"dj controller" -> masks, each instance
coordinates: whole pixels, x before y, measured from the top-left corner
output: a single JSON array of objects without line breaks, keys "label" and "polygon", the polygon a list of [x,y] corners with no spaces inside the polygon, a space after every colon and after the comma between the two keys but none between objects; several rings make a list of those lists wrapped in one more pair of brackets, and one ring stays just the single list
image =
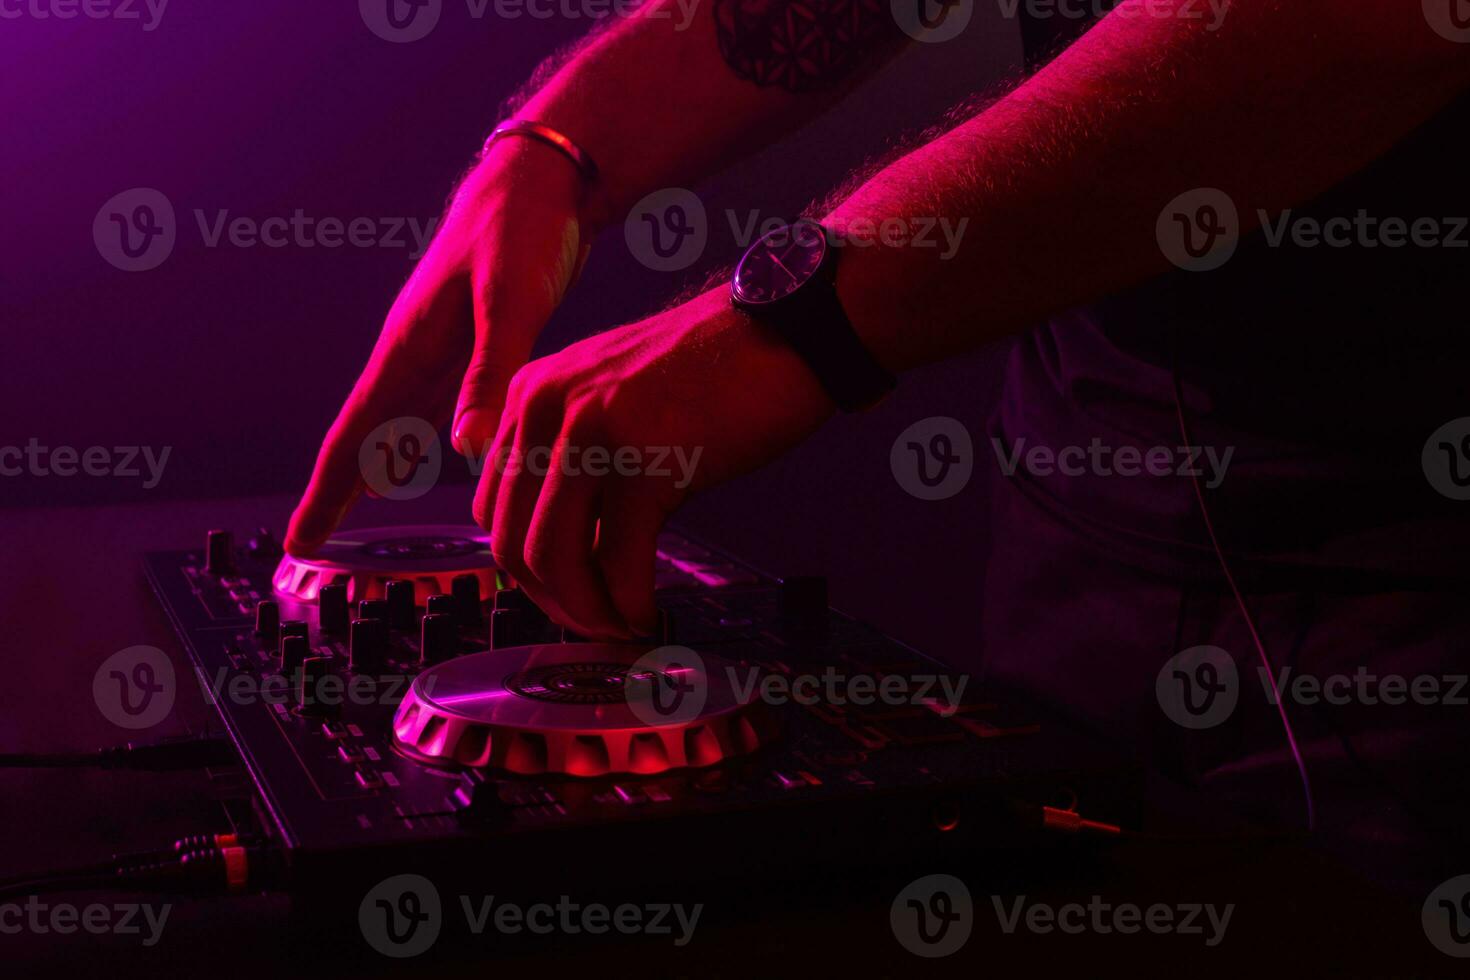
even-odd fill
[{"label": "dj controller", "polygon": [[822,579],[776,579],[678,534],[664,533],[657,554],[658,635],[625,645],[588,641],[558,627],[493,563],[485,534],[474,527],[416,526],[340,532],[309,560],[285,555],[266,530],[238,543],[228,531],[211,531],[204,549],[148,553],[146,574],[250,778],[252,803],[231,830],[257,844],[242,879],[302,893],[377,879],[398,869],[534,889],[554,870],[556,885],[670,878],[767,876],[817,864],[841,865],[1018,845],[1057,830],[1107,832],[1129,817],[1128,768],[1097,744],[1011,696],[991,691],[828,606]]}]

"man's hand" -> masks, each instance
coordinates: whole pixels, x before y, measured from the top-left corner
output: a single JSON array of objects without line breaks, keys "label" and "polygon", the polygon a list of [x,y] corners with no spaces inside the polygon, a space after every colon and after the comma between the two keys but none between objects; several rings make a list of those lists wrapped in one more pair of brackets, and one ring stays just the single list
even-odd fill
[{"label": "man's hand", "polygon": [[731,308],[727,289],[721,287],[646,320],[597,335],[524,367],[512,380],[504,412],[474,501],[475,520],[490,531],[493,557],[554,619],[586,636],[625,638],[654,631],[654,570],[656,536],[668,516],[691,491],[716,484],[761,465],[807,437],[834,409],[805,364],[786,346]]},{"label": "man's hand", "polygon": [[438,235],[393,305],[367,365],[323,442],[307,491],[291,519],[285,547],[293,554],[310,554],[330,535],[366,484],[358,462],[361,443],[374,428],[394,418],[413,415],[440,426],[454,419],[454,442],[461,450],[486,444],[494,434],[510,378],[525,363],[537,335],[570,286],[587,254],[590,232],[577,213],[582,180],[573,166],[553,149],[527,140],[502,140],[458,190]]}]

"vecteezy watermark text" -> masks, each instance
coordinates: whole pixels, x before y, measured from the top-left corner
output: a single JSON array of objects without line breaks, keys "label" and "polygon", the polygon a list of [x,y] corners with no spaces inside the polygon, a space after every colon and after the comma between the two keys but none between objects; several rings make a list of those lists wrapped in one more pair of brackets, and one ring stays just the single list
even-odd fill
[{"label": "vecteezy watermark text", "polygon": [[1141,932],[1205,937],[1205,946],[1213,948],[1222,942],[1235,908],[1233,903],[1217,908],[1213,903],[1153,904],[1143,906],[1133,903],[1113,903],[1105,901],[1100,895],[1092,895],[1087,904],[1069,903],[1058,906],[1037,902],[1029,902],[1023,894],[1008,904],[999,896],[992,896],[992,903],[1002,930],[1009,935],[1021,928],[1037,934],[1061,933],[1134,934]]},{"label": "vecteezy watermark text", "polygon": [[[1276,213],[1257,208],[1253,214],[1265,246],[1273,249],[1290,248],[1300,250],[1331,249],[1470,249],[1470,217],[1449,215],[1404,217],[1374,215],[1361,208],[1352,214],[1303,214],[1289,208]],[[1190,272],[1206,272],[1220,269],[1233,257],[1241,242],[1243,226],[1240,209],[1230,195],[1217,188],[1194,188],[1175,197],[1161,211],[1156,222],[1156,236],[1160,249],[1173,265]]]},{"label": "vecteezy watermark text", "polygon": [[1097,20],[1110,14],[1122,20],[1149,19],[1169,19],[1204,23],[1204,31],[1215,32],[1222,26],[1233,0],[1145,0],[1132,4],[1120,4],[1115,0],[995,0],[1002,16],[1012,21],[1023,15],[1029,21],[1056,19],[1076,21]]},{"label": "vecteezy watermark text", "polygon": [[[650,20],[670,21],[673,31],[683,32],[691,25],[701,0],[678,0],[671,4],[655,6],[642,0],[462,0],[465,11],[470,20],[479,21],[491,16],[508,21],[533,20],[603,21],[612,18],[639,17]],[[359,0],[359,11],[364,24],[376,36],[392,43],[410,43],[421,40],[434,31],[445,12],[447,0]]]},{"label": "vecteezy watermark text", "polygon": [[148,446],[91,446],[80,449],[70,446],[49,447],[32,436],[24,446],[0,446],[0,477],[30,476],[38,478],[87,476],[126,479],[143,478],[142,487],[150,490],[158,486],[172,450],[168,445],[158,449]]},{"label": "vecteezy watermark text", "polygon": [[[631,207],[624,221],[624,239],[631,253],[644,266],[658,272],[678,272],[689,268],[702,257],[712,236],[712,220],[701,198],[689,188],[669,187],[651,192]],[[827,230],[827,245],[836,249],[903,248],[934,250],[940,260],[950,260],[958,254],[970,220],[969,216],[893,215],[878,219],[856,218]],[[788,226],[787,218],[763,214],[755,209],[743,213],[727,208],[723,214],[731,242],[742,251],[766,236],[777,236],[770,244],[780,246],[779,232]]]},{"label": "vecteezy watermark text", "polygon": [[586,476],[597,478],[610,476],[667,478],[674,477],[674,486],[681,489],[691,485],[704,447],[662,446],[622,446],[614,448],[600,445],[581,446],[569,443],[559,443],[555,446],[523,448],[510,447],[495,453],[467,457],[470,471],[478,477],[488,461],[501,476],[525,472],[538,477],[545,477],[554,469],[566,477]]},{"label": "vecteezy watermark text", "polygon": [[277,249],[286,247],[335,249],[340,247],[400,249],[413,245],[408,257],[418,259],[424,254],[438,224],[438,217],[424,220],[414,217],[313,217],[299,207],[288,216],[277,215],[259,219],[247,216],[230,217],[229,210],[217,210],[211,215],[200,209],[195,209],[194,214],[205,247],[215,248],[225,243],[238,248],[264,247]]},{"label": "vecteezy watermark text", "polygon": [[[1111,902],[1095,894],[1086,903],[1072,902],[1059,905],[1030,901],[1025,894],[1008,899],[993,894],[990,901],[1002,932],[1010,936],[1021,930],[1039,934],[1166,934],[1203,937],[1205,946],[1212,948],[1222,943],[1235,909],[1234,903],[1221,906],[1202,903],[1153,903]],[[973,928],[976,910],[968,888],[960,878],[945,874],[933,874],[916,879],[899,892],[891,905],[890,924],[897,942],[916,955],[929,959],[953,955],[967,943]]]},{"label": "vecteezy watermark text", "polygon": [[936,713],[943,717],[951,717],[959,708],[970,677],[962,674],[957,678],[942,674],[898,675],[845,674],[830,666],[820,674],[788,675],[747,670],[743,678],[735,667],[728,667],[730,686],[743,703],[757,698],[773,706],[791,703],[806,706],[824,704],[836,706],[852,705],[861,707],[879,704],[890,706],[933,705]]},{"label": "vecteezy watermark text", "polygon": [[93,20],[137,21],[145,32],[151,32],[157,29],[170,0],[0,0],[0,20],[71,20],[80,17]]},{"label": "vecteezy watermark text", "polygon": [[[663,903],[623,903],[611,906],[598,902],[580,902],[564,894],[555,903],[544,901],[521,904],[491,895],[460,894],[457,899],[467,930],[476,937],[491,930],[504,935],[530,934],[597,935],[612,933],[672,938],[673,945],[683,947],[691,941],[704,908],[703,904]],[[408,958],[428,951],[446,924],[445,906],[433,881],[418,874],[401,874],[384,879],[366,893],[359,906],[359,924],[365,941],[380,954],[396,958]]]},{"label": "vecteezy watermark text", "polygon": [[148,948],[158,943],[173,907],[167,903],[157,906],[145,903],[93,903],[82,906],[64,902],[54,903],[45,901],[36,895],[29,895],[23,903],[11,902],[0,904],[0,934],[14,935],[26,932],[38,935],[72,935],[80,931],[94,935],[112,934],[130,936],[142,936],[141,943]]},{"label": "vecteezy watermark text", "polygon": [[[349,678],[333,673],[316,676],[305,676],[299,669],[285,673],[246,674],[219,667],[210,678],[198,673],[202,693],[207,703],[300,705],[304,707],[377,706],[395,707],[402,702],[414,678],[410,675],[385,672],[372,674],[354,673]],[[436,677],[430,674],[421,681],[424,695],[432,694]]]},{"label": "vecteezy watermark text", "polygon": [[692,938],[704,907],[702,903],[689,906],[678,903],[621,904],[614,906],[594,902],[585,904],[576,902],[566,895],[561,895],[555,905],[543,902],[526,905],[497,900],[492,894],[476,899],[464,894],[459,899],[472,933],[479,935],[491,924],[497,932],[512,935],[524,932],[541,935],[556,933],[571,935],[616,932],[626,935],[640,934],[671,936],[674,946],[686,946]]},{"label": "vecteezy watermark text", "polygon": [[1235,447],[1228,447],[1221,453],[1211,446],[1157,446],[1146,448],[1133,446],[1109,447],[1096,437],[1086,446],[1070,446],[1059,449],[1038,445],[1027,448],[1025,437],[1016,439],[1014,448],[1008,452],[1000,438],[992,437],[992,445],[1002,472],[1012,478],[1021,467],[1033,477],[1047,477],[1057,474],[1070,477],[1089,475],[1104,477],[1173,476],[1204,479],[1206,488],[1215,489],[1224,481]]},{"label": "vecteezy watermark text", "polygon": [[[1360,664],[1352,672],[1312,673],[1285,666],[1269,671],[1263,666],[1256,666],[1255,673],[1264,702],[1274,707],[1279,701],[1306,706],[1323,705],[1341,707],[1349,705],[1398,707],[1408,705],[1462,709],[1470,705],[1470,674],[1404,674],[1376,672]],[[1156,695],[1164,714],[1181,727],[1198,730],[1216,727],[1232,716],[1246,686],[1234,658],[1223,648],[1205,645],[1188,648],[1166,661],[1156,677]]]},{"label": "vecteezy watermark text", "polygon": [[[410,259],[421,259],[436,231],[440,219],[397,216],[316,216],[298,207],[289,213],[264,216],[235,215],[228,209],[207,210],[196,208],[192,213],[203,247],[211,249],[222,248],[379,249],[406,250]],[[93,221],[94,245],[106,262],[124,271],[139,272],[155,269],[171,256],[180,235],[180,223],[171,200],[159,190],[140,186],[116,194],[100,207]]]}]

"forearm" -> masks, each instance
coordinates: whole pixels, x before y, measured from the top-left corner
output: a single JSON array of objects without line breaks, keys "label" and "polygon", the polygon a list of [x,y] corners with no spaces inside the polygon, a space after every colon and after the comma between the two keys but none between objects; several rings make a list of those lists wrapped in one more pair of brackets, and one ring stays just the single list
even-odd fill
[{"label": "forearm", "polygon": [[[617,219],[644,194],[664,186],[688,186],[791,130],[824,109],[894,53],[902,40],[884,2],[867,11],[855,4],[839,29],[822,21],[835,0],[808,0],[806,6],[818,14],[817,23],[798,22],[796,37],[789,35],[782,4],[748,0],[652,0],[585,43],[570,61],[521,107],[520,115],[558,128],[580,144],[597,162],[601,176],[588,195],[587,214],[594,225]],[[792,59],[783,54],[793,43],[803,47],[803,58]]]},{"label": "forearm", "polygon": [[1218,32],[1181,18],[1138,15],[1136,0],[1129,0],[1051,65],[988,110],[881,171],[826,217],[838,233],[888,220],[945,219],[952,230],[965,222],[957,249],[881,246],[845,249],[838,286],[855,325],[882,362],[896,370],[931,361],[1025,328],[1052,313],[1143,281],[1168,267],[1156,236],[1156,221],[1168,201],[1193,188],[1220,187],[1238,204],[1244,233],[1255,227],[1258,208],[1268,213],[1300,203],[1360,169],[1443,105],[1470,80],[1465,46],[1447,43],[1427,28],[1417,5],[1378,0],[1346,5],[1319,0],[1235,0]]}]

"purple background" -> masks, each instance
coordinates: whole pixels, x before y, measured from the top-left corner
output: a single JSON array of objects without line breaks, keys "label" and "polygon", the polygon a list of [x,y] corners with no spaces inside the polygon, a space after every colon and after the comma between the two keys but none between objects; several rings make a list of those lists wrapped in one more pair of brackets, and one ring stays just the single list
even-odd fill
[{"label": "purple background", "polygon": [[[472,18],[464,0],[447,0],[435,32],[415,43],[392,45],[368,31],[353,0],[230,3],[172,0],[153,32],[137,21],[23,18],[0,23],[0,114],[7,120],[6,181],[0,184],[0,331],[3,335],[0,445],[168,446],[173,448],[161,486],[145,491],[138,480],[88,477],[0,478],[0,506],[84,505],[281,493],[302,486],[321,435],[360,368],[391,299],[411,268],[410,248],[205,247],[193,211],[263,219],[303,209],[310,217],[433,219],[507,98],[542,58],[585,31],[588,21]],[[975,583],[983,501],[980,479],[951,500],[927,503],[906,495],[889,472],[889,446],[903,428],[929,415],[953,415],[971,428],[983,466],[989,462],[981,424],[994,399],[999,351],[906,376],[897,395],[875,412],[834,422],[806,446],[766,470],[696,500],[681,517],[688,527],[778,572],[822,571],[832,578],[834,601],[937,653],[974,635],[965,621]],[[962,37],[944,44],[919,45],[822,121],[698,189],[712,218],[710,244],[698,265],[679,276],[652,272],[633,259],[617,226],[600,239],[584,279],[543,338],[542,351],[656,309],[677,290],[737,256],[723,210],[794,213],[899,136],[936,121],[947,106],[1017,70],[1020,44],[1015,27],[983,4]],[[178,244],[161,267],[126,273],[103,261],[92,241],[92,221],[109,197],[132,187],[157,188],[177,210]]]}]

